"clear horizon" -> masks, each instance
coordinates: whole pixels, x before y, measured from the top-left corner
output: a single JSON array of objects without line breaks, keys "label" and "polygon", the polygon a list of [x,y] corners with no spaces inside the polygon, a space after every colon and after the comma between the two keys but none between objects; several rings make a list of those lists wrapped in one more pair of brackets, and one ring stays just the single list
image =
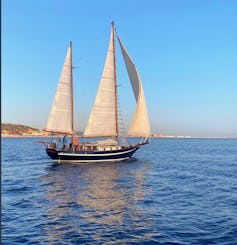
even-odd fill
[{"label": "clear horizon", "polygon": [[[74,71],[75,119],[76,130],[83,130],[89,117],[90,110],[94,100],[102,72],[108,44],[111,20],[114,20],[116,29],[122,39],[124,44],[136,65],[142,78],[150,120],[152,134],[175,135],[198,137],[237,137],[237,34],[236,30],[237,22],[237,1],[193,1],[183,0],[157,1],[153,0],[147,1],[116,1],[112,3],[106,0],[98,1],[56,1],[2,0],[2,123],[12,123],[28,125],[42,130],[46,125],[69,42],[73,41],[73,65],[79,68]],[[121,108],[126,127],[129,125],[134,109],[135,102],[117,42],[117,60],[119,91]]]}]

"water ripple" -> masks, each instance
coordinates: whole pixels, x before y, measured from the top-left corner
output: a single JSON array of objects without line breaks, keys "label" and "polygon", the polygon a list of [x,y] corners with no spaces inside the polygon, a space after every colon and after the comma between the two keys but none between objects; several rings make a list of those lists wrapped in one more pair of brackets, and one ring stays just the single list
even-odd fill
[{"label": "water ripple", "polygon": [[44,148],[36,143],[38,139],[16,139],[2,139],[2,244],[148,244],[237,244],[237,160],[236,156],[237,148],[237,140],[183,140],[173,139],[152,140],[150,144],[138,151],[135,159],[121,163],[106,163],[86,165],[65,164],[61,165],[55,164],[45,155]]}]

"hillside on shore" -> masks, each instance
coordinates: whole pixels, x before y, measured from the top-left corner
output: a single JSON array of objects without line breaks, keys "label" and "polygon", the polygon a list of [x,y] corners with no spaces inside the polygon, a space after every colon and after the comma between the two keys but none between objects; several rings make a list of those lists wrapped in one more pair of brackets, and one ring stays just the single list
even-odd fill
[{"label": "hillside on shore", "polygon": [[[24,125],[18,124],[6,123],[2,123],[1,126],[1,135],[6,137],[17,136],[48,136],[52,135],[51,133],[43,131],[39,129]],[[78,135],[82,135],[84,133],[81,131],[76,131],[77,136]]]},{"label": "hillside on shore", "polygon": [[42,134],[41,130],[24,125],[16,124],[6,123],[2,123],[1,126],[1,133],[4,137],[4,135],[8,136],[15,135],[42,135]]}]

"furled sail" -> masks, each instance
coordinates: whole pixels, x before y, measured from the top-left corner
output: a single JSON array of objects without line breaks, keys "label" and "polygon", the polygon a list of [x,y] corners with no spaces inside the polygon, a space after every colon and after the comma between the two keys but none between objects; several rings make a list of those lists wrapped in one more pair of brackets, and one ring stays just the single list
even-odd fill
[{"label": "furled sail", "polygon": [[70,43],[65,60],[61,74],[57,89],[54,100],[49,117],[46,129],[46,131],[67,134],[73,134],[73,101],[72,78],[72,48]]},{"label": "furled sail", "polygon": [[115,71],[114,48],[114,31],[112,26],[109,44],[107,55],[102,75],[96,98],[84,134],[85,137],[108,137],[117,136],[116,127],[116,114],[115,109],[116,105],[115,76]]},{"label": "furled sail", "polygon": [[119,42],[122,52],[123,56],[132,86],[134,94],[137,104],[135,114],[131,123],[128,133],[128,135],[135,137],[149,137],[150,135],[150,127],[148,115],[144,93],[141,79],[134,63],[130,57],[127,51],[123,45],[119,37],[118,35],[118,37]]}]

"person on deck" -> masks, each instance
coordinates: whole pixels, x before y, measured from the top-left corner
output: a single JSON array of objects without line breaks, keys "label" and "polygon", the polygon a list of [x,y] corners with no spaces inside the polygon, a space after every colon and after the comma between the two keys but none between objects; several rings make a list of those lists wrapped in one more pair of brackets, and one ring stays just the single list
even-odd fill
[{"label": "person on deck", "polygon": [[80,143],[77,136],[72,136],[72,147],[73,151],[78,150],[78,148],[80,144]]},{"label": "person on deck", "polygon": [[66,134],[63,138],[63,150],[66,150],[67,146],[66,138],[67,136]]}]

